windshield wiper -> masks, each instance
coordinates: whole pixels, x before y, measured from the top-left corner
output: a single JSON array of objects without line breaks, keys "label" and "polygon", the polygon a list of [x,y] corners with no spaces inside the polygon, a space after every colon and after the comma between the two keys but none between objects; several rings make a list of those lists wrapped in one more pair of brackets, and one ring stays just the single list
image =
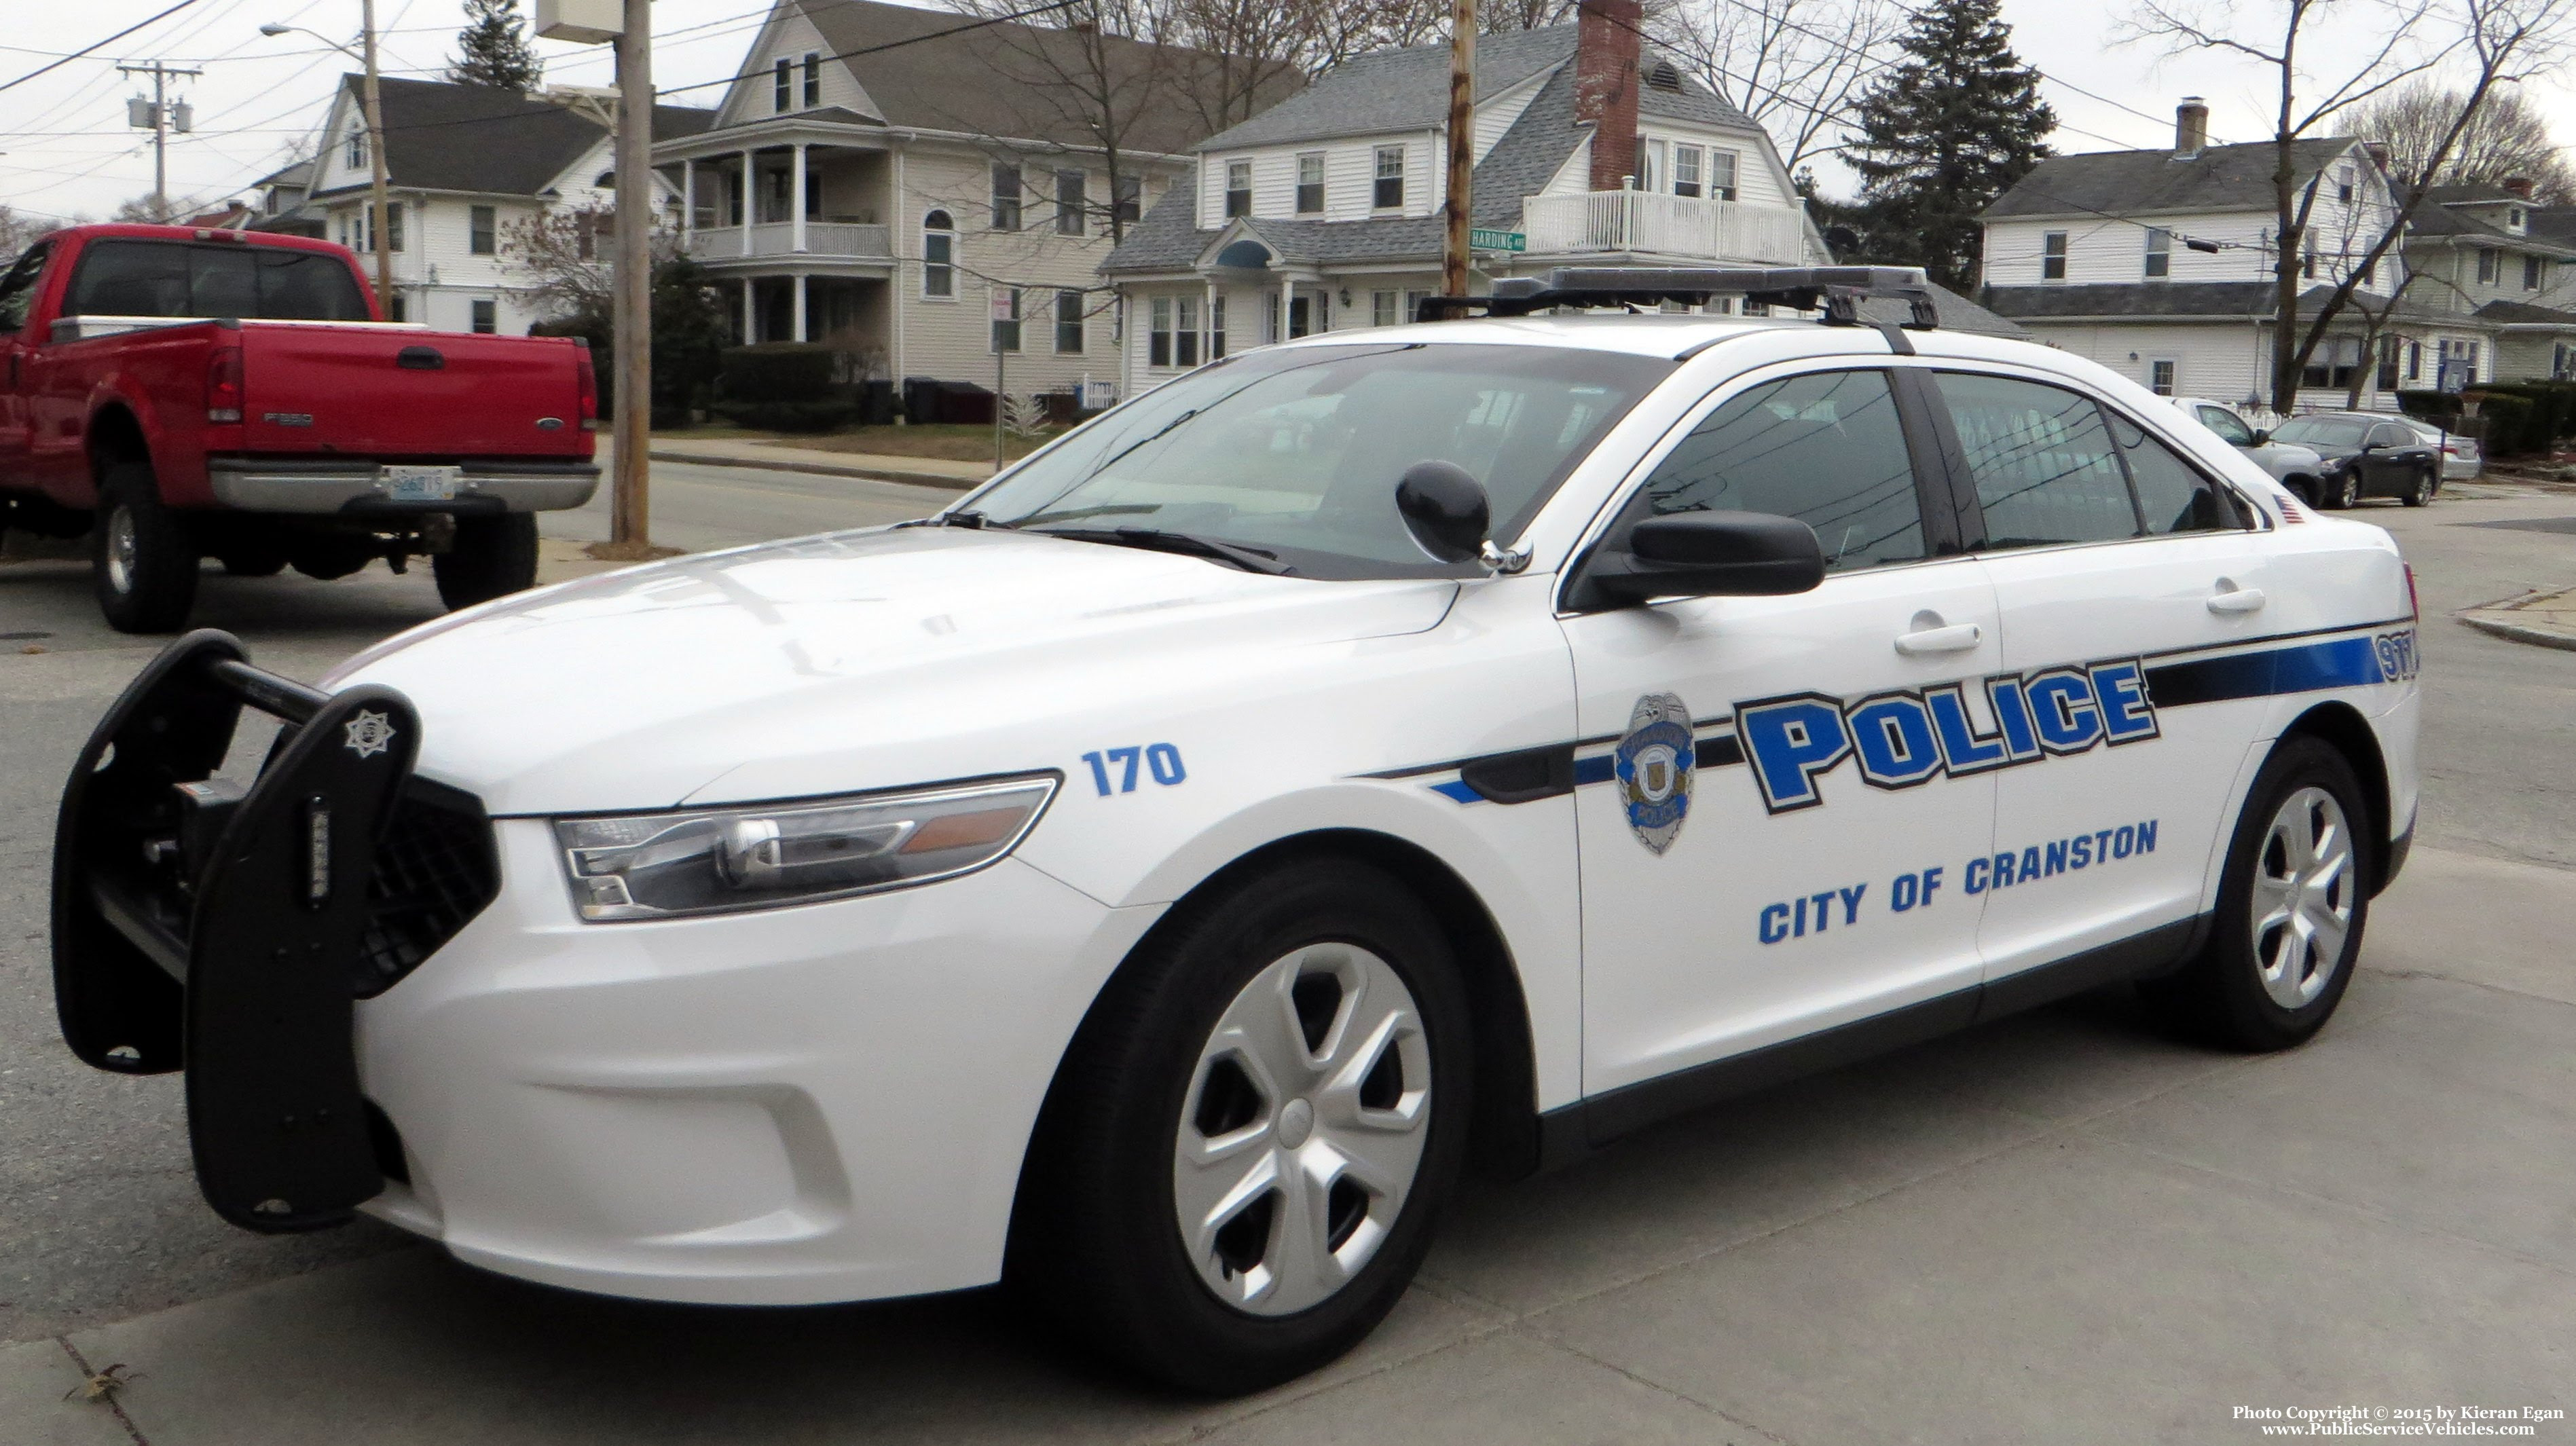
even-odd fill
[{"label": "windshield wiper", "polygon": [[1012,529],[1016,524],[990,518],[980,510],[962,509],[944,512],[895,524],[896,528],[931,527],[955,527],[973,530],[992,529]]},{"label": "windshield wiper", "polygon": [[1246,571],[1271,575],[1294,575],[1295,568],[1278,562],[1276,553],[1261,548],[1160,529],[1124,526],[1113,528],[1035,528],[1027,530],[1043,535],[1169,552],[1227,562]]}]

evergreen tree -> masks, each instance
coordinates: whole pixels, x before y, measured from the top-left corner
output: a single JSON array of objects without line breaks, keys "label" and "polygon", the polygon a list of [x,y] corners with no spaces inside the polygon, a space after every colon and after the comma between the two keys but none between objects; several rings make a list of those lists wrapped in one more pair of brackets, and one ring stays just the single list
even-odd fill
[{"label": "evergreen tree", "polygon": [[1862,181],[1856,216],[1871,260],[1922,267],[1939,284],[1964,291],[1975,285],[1982,236],[1977,216],[2052,151],[2045,141],[2057,120],[2038,92],[2039,75],[2010,49],[2009,27],[1999,19],[1999,0],[1937,0],[1917,15],[1898,43],[1906,58],[1879,76],[1856,110],[1850,162]]},{"label": "evergreen tree", "polygon": [[448,79],[459,83],[525,92],[534,91],[541,81],[542,66],[523,33],[516,0],[464,0],[469,23],[458,35],[459,55],[448,68]]}]

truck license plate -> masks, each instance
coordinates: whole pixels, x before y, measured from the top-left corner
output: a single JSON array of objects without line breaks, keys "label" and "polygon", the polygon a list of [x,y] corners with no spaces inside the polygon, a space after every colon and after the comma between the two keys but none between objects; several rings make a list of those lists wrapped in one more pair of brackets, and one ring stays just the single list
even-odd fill
[{"label": "truck license plate", "polygon": [[461,480],[461,468],[453,466],[386,466],[380,469],[380,478],[386,486],[389,498],[398,502],[435,502],[452,501],[458,496]]}]

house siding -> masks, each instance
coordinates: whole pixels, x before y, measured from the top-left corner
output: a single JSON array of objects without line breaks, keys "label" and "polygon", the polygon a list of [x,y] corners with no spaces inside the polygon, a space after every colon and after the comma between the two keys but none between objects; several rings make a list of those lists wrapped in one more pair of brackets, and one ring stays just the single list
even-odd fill
[{"label": "house siding", "polygon": [[[772,67],[777,58],[799,62],[806,52],[828,57],[836,52],[798,7],[780,6],[744,58],[739,71],[749,73],[730,89],[715,124],[720,127],[755,121],[775,115]],[[820,64],[820,107],[842,107],[860,114],[875,114],[875,104],[843,62],[826,59]],[[789,113],[804,110],[801,63],[795,68]]]},{"label": "house siding", "polygon": [[[1325,154],[1326,198],[1325,221],[1355,221],[1393,215],[1418,217],[1436,213],[1445,198],[1445,132],[1401,132],[1316,143],[1211,153],[1200,164],[1197,215],[1198,229],[1213,230],[1224,225],[1227,163],[1250,159],[1253,167],[1252,213],[1255,218],[1295,219],[1296,156],[1321,151]],[[1371,205],[1377,147],[1401,144],[1405,153],[1405,203],[1400,211],[1376,211]]]}]

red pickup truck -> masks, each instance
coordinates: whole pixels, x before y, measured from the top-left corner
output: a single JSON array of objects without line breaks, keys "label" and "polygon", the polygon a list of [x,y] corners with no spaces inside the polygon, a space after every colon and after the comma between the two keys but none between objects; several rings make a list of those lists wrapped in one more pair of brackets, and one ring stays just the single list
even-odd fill
[{"label": "red pickup truck", "polygon": [[0,277],[0,525],[63,538],[91,534],[96,593],[109,622],[125,632],[168,631],[185,624],[205,557],[237,575],[269,575],[289,566],[316,579],[345,576],[381,556],[399,571],[412,556],[429,556],[441,600],[459,608],[531,586],[536,566],[535,511],[582,506],[597,486],[595,377],[580,340],[437,332],[382,320],[354,257],[344,247],[305,238],[179,227],[112,224],[72,227],[35,244]]}]

